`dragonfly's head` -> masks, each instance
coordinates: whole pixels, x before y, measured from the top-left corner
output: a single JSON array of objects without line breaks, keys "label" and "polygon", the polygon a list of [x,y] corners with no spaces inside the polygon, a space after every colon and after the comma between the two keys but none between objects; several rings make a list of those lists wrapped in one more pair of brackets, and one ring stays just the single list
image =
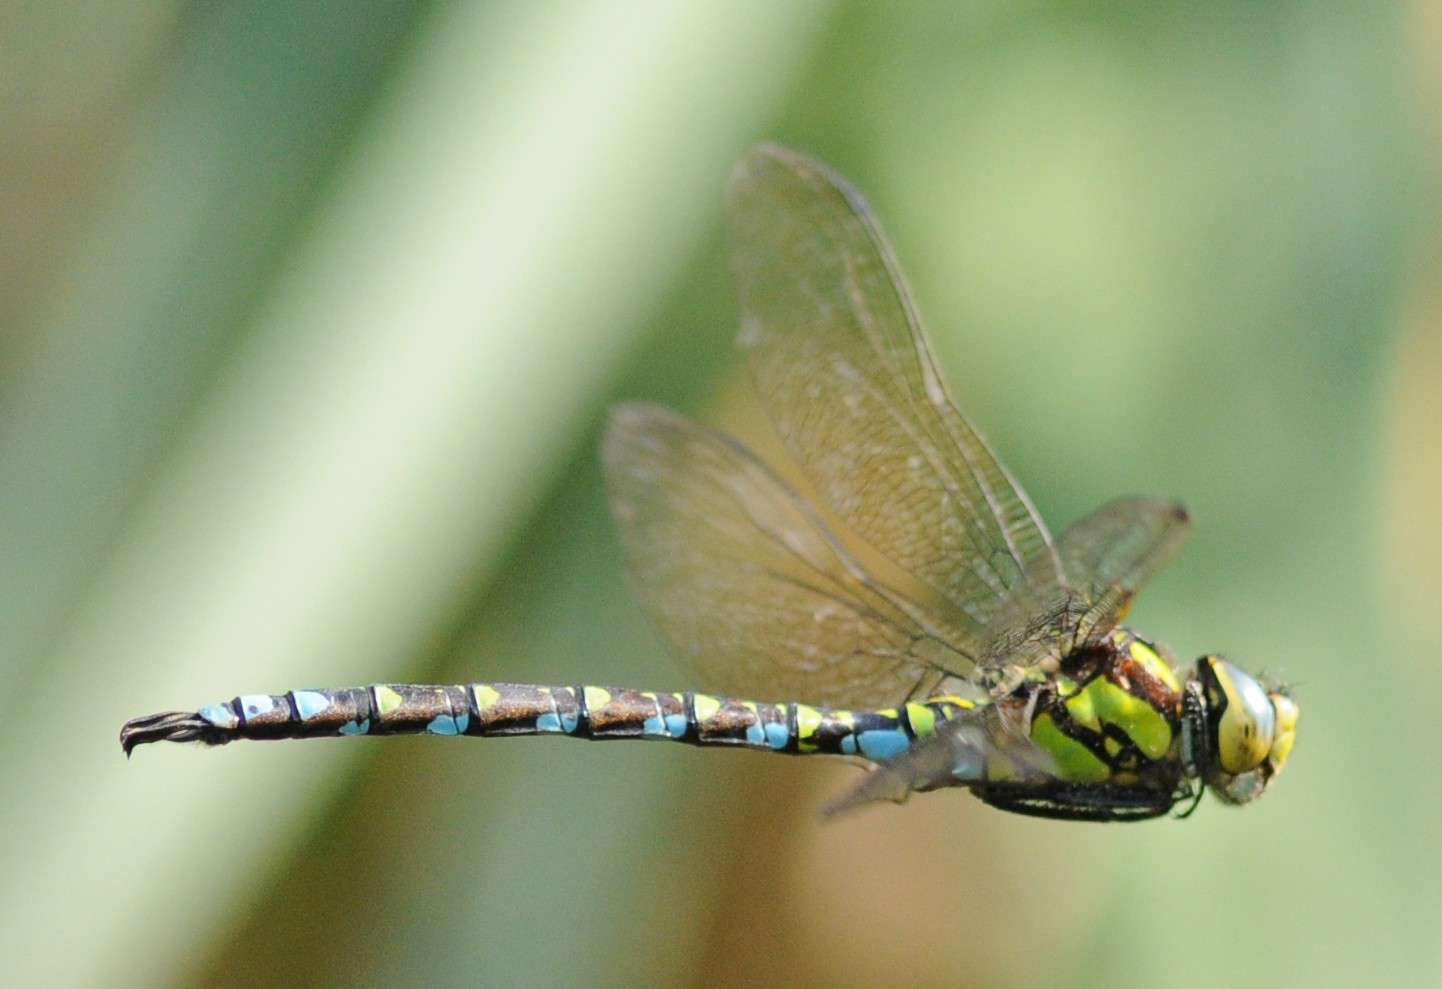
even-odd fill
[{"label": "dragonfly's head", "polygon": [[1299,708],[1284,688],[1269,689],[1264,683],[1219,656],[1203,656],[1197,661],[1195,673],[1186,685],[1183,722],[1183,758],[1191,775],[1200,776],[1225,803],[1245,804],[1261,795],[1284,768],[1294,744]]}]

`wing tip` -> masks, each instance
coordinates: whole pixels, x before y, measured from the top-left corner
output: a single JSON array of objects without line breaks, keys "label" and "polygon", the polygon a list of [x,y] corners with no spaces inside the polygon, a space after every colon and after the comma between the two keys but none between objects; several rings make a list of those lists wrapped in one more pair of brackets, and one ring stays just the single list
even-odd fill
[{"label": "wing tip", "polygon": [[747,175],[754,167],[768,163],[793,164],[809,158],[801,151],[775,141],[767,140],[756,143],[747,149],[733,167],[733,176]]},{"label": "wing tip", "polygon": [[668,410],[658,403],[641,400],[631,400],[612,404],[607,411],[607,423],[608,429],[642,422]]},{"label": "wing tip", "polygon": [[607,467],[612,467],[624,460],[628,450],[649,433],[655,433],[655,425],[672,422],[677,414],[660,404],[643,401],[629,401],[612,405],[608,410],[600,444],[601,463]]},{"label": "wing tip", "polygon": [[752,191],[763,185],[767,174],[782,171],[797,179],[820,175],[832,184],[845,184],[843,180],[818,158],[792,147],[773,141],[763,141],[750,147],[733,166],[727,189],[727,200],[734,211]]},{"label": "wing tip", "polygon": [[762,142],[751,147],[733,164],[726,187],[726,204],[733,217],[740,206],[757,183],[758,179],[782,153],[781,146],[770,142]]}]

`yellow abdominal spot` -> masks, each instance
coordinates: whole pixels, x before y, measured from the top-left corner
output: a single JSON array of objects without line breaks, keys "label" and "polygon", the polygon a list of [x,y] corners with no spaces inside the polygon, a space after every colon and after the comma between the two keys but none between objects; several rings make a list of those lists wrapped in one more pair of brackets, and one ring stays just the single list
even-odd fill
[{"label": "yellow abdominal spot", "polygon": [[798,747],[799,751],[815,751],[817,747],[815,737],[822,720],[819,711],[813,707],[797,703],[796,708],[796,716]]},{"label": "yellow abdominal spot", "polygon": [[611,692],[601,687],[585,686],[583,692],[587,710],[594,710],[607,706],[612,700]]},{"label": "yellow abdominal spot", "polygon": [[932,709],[922,704],[914,703],[908,703],[906,707],[908,718],[914,733],[918,737],[930,736],[935,730],[936,715]]},{"label": "yellow abdominal spot", "polygon": [[707,721],[716,714],[720,706],[719,701],[713,696],[696,693],[693,697],[693,704],[696,717],[698,721]]},{"label": "yellow abdominal spot", "polygon": [[472,690],[478,709],[484,710],[495,704],[500,698],[500,693],[493,687],[482,684],[475,684]]},{"label": "yellow abdominal spot", "polygon": [[380,716],[390,713],[403,704],[403,698],[388,686],[376,686],[374,691]]}]

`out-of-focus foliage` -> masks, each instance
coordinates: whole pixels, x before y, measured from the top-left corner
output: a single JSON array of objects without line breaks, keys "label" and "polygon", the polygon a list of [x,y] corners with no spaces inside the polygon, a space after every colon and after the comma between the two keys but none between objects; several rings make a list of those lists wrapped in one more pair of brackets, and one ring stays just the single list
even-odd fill
[{"label": "out-of-focus foliage", "polygon": [[[1426,729],[1436,717],[1442,576],[1442,425],[1436,177],[1442,78],[1427,59],[1442,31],[1428,4],[963,4],[569,2],[454,4],[369,0],[347,4],[12,5],[0,17],[0,946],[7,983],[765,984],[1206,985],[1434,983],[1441,973],[1442,878],[1433,830],[1442,808]],[[114,739],[125,717],[260,690],[392,680],[541,679],[688,688],[626,594],[592,448],[608,401],[652,397],[756,433],[735,363],[720,206],[729,163],[763,137],[817,152],[865,189],[892,234],[960,400],[1057,526],[1122,492],[1182,496],[1198,521],[1193,543],[1142,599],[1135,622],[1186,656],[1213,649],[1300,683],[1301,737],[1288,774],[1258,806],[1127,828],[1029,822],[944,792],[821,827],[815,813],[850,769],[673,747],[415,739],[143,751],[127,766]]]}]

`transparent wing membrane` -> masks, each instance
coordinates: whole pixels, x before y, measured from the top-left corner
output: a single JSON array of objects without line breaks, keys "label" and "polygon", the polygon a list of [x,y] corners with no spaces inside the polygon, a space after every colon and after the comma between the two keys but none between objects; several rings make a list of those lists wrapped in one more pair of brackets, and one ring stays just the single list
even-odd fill
[{"label": "transparent wing membrane", "polygon": [[1108,597],[1124,597],[1123,606],[1158,571],[1174,557],[1190,531],[1190,518],[1184,506],[1175,501],[1137,497],[1114,499],[1063,531],[1058,547],[1063,565],[1072,585],[1085,593],[1089,601],[1099,601]]},{"label": "transparent wing membrane", "polygon": [[740,346],[746,351],[760,398],[791,454],[829,505],[864,541],[981,626],[988,623],[1008,596],[1032,597],[1032,584],[1050,588],[1066,582],[1046,527],[1023,492],[949,398],[891,250],[860,194],[819,162],[787,149],[762,145],[741,161],[731,179],[729,202],[733,236],[732,262],[741,308]]},{"label": "transparent wing membrane", "polygon": [[751,695],[801,698],[812,703],[857,707],[901,700],[919,684],[971,670],[970,660],[947,643],[945,634],[927,630],[927,619],[913,603],[860,568],[804,500],[742,446],[669,410],[649,405],[623,405],[614,410],[602,448],[609,498],[640,597],[679,658],[692,667],[708,689]]}]

